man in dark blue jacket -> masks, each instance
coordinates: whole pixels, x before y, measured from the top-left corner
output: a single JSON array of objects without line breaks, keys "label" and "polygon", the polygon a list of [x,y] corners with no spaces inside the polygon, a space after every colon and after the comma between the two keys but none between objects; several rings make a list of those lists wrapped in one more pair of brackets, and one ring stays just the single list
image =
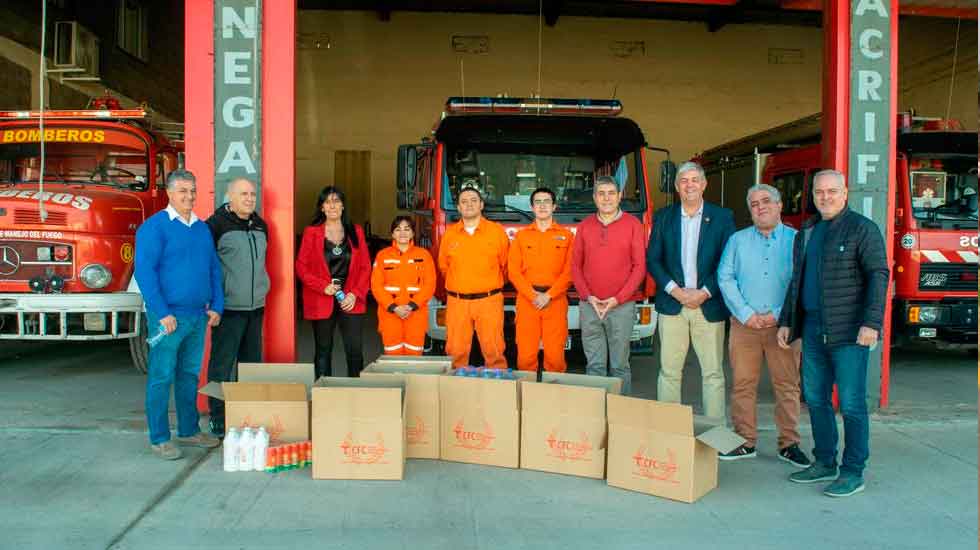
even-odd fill
[{"label": "man in dark blue jacket", "polygon": [[167,460],[180,459],[183,453],[172,443],[168,414],[170,389],[173,384],[177,416],[177,442],[186,446],[216,447],[220,440],[200,430],[196,399],[206,328],[218,325],[223,307],[222,272],[208,226],[193,213],[196,196],[196,180],[191,172],[179,169],[168,174],[166,184],[169,201],[167,208],[148,218],[136,232],[135,276],[145,304],[149,331],[147,342],[151,344],[146,391],[146,412],[151,447],[154,453]]},{"label": "man in dark blue jacket", "polygon": [[657,290],[655,303],[659,316],[661,366],[658,381],[657,399],[666,402],[680,402],[683,369],[688,350],[692,342],[701,367],[703,412],[706,416],[722,418],[726,415],[724,374],[722,369],[725,321],[729,314],[718,286],[716,275],[722,253],[729,238],[735,231],[733,213],[729,210],[704,201],[703,194],[707,184],[703,168],[695,162],[686,162],[679,167],[674,183],[681,202],[656,211],[647,252],[647,269],[656,282]]},{"label": "man in dark blue jacket", "polygon": [[[790,480],[799,483],[833,482],[823,490],[826,496],[845,497],[864,490],[863,471],[869,455],[869,421],[866,390],[869,349],[877,344],[882,329],[889,277],[883,234],[872,221],[847,207],[847,190],[843,173],[825,169],[815,175],[813,181],[814,201],[819,213],[805,223],[795,238],[793,274],[780,315],[777,338],[781,347],[788,348],[790,342],[802,337],[802,365],[803,393],[809,410],[814,441],[814,462],[808,469],[790,475]],[[838,430],[831,398],[835,382],[838,388],[845,435],[845,446],[839,471],[837,465]]]}]

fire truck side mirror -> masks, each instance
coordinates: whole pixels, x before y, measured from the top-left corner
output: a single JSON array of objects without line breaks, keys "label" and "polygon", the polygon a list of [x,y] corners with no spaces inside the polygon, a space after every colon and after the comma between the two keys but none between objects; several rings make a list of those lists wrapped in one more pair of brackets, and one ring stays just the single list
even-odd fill
[{"label": "fire truck side mirror", "polygon": [[660,164],[660,180],[659,185],[661,193],[671,193],[672,189],[672,186],[676,176],[676,165],[668,159],[669,160],[663,160]]},{"label": "fire truck side mirror", "polygon": [[415,145],[400,145],[398,149],[397,162],[397,208],[403,210],[415,208],[415,186],[417,153]]}]

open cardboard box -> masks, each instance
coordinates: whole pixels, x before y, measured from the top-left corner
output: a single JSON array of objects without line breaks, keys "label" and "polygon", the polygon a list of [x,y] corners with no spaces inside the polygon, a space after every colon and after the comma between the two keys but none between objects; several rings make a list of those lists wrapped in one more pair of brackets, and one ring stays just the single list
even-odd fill
[{"label": "open cardboard box", "polygon": [[[452,461],[515,468],[519,466],[520,399],[517,380],[490,379],[455,376],[454,370],[439,378],[440,390],[440,459]],[[536,373],[515,371],[519,379],[533,379]]]},{"label": "open cardboard box", "polygon": [[324,377],[317,380],[312,391],[312,435],[313,463],[312,478],[317,479],[364,479],[403,480],[406,448],[404,423],[405,413],[405,381],[389,377],[357,378]]},{"label": "open cardboard box", "polygon": [[699,499],[717,486],[717,452],[729,452],[746,441],[724,426],[721,419],[696,418],[690,406],[608,394],[607,407],[609,431],[609,446],[607,460],[607,479],[608,485],[690,503]]},{"label": "open cardboard box", "polygon": [[203,394],[225,401],[225,418],[227,427],[264,426],[269,433],[271,445],[310,440],[309,392],[315,378],[313,364],[250,364],[244,363],[239,365],[239,382],[210,382],[198,391]]},{"label": "open cardboard box", "polygon": [[520,468],[601,479],[605,477],[607,437],[606,394],[621,394],[622,382],[619,378],[543,372],[541,382],[521,381],[521,431]]},{"label": "open cardboard box", "polygon": [[445,374],[450,362],[414,360],[411,356],[387,356],[400,358],[396,361],[378,361],[367,366],[361,373],[361,379],[384,378],[392,378],[403,381],[406,389],[405,427],[406,437],[406,458],[415,458],[438,459],[440,454],[440,430],[439,375]]}]

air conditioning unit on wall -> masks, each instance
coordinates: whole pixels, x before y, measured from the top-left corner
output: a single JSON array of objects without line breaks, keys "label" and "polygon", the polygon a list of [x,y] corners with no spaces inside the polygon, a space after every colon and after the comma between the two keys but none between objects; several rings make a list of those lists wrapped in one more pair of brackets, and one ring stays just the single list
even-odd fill
[{"label": "air conditioning unit on wall", "polygon": [[48,73],[61,73],[61,81],[100,81],[99,63],[100,53],[100,42],[97,36],[76,21],[60,21],[55,23],[55,30],[54,51],[52,67],[48,69]]}]

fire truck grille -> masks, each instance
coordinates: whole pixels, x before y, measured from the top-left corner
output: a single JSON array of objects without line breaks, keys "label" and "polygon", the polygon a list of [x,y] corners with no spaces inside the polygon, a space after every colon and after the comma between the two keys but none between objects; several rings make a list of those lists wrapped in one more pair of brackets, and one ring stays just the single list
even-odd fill
[{"label": "fire truck grille", "polygon": [[978,287],[977,264],[971,263],[954,264],[950,263],[942,264],[922,264],[920,270],[919,289],[926,291],[936,291],[940,290],[951,291],[976,291]]},{"label": "fire truck grille", "polygon": [[34,225],[38,224],[53,225],[67,225],[67,214],[63,212],[49,212],[46,221],[42,222],[40,214],[37,210],[21,209],[14,209],[14,224]]}]

